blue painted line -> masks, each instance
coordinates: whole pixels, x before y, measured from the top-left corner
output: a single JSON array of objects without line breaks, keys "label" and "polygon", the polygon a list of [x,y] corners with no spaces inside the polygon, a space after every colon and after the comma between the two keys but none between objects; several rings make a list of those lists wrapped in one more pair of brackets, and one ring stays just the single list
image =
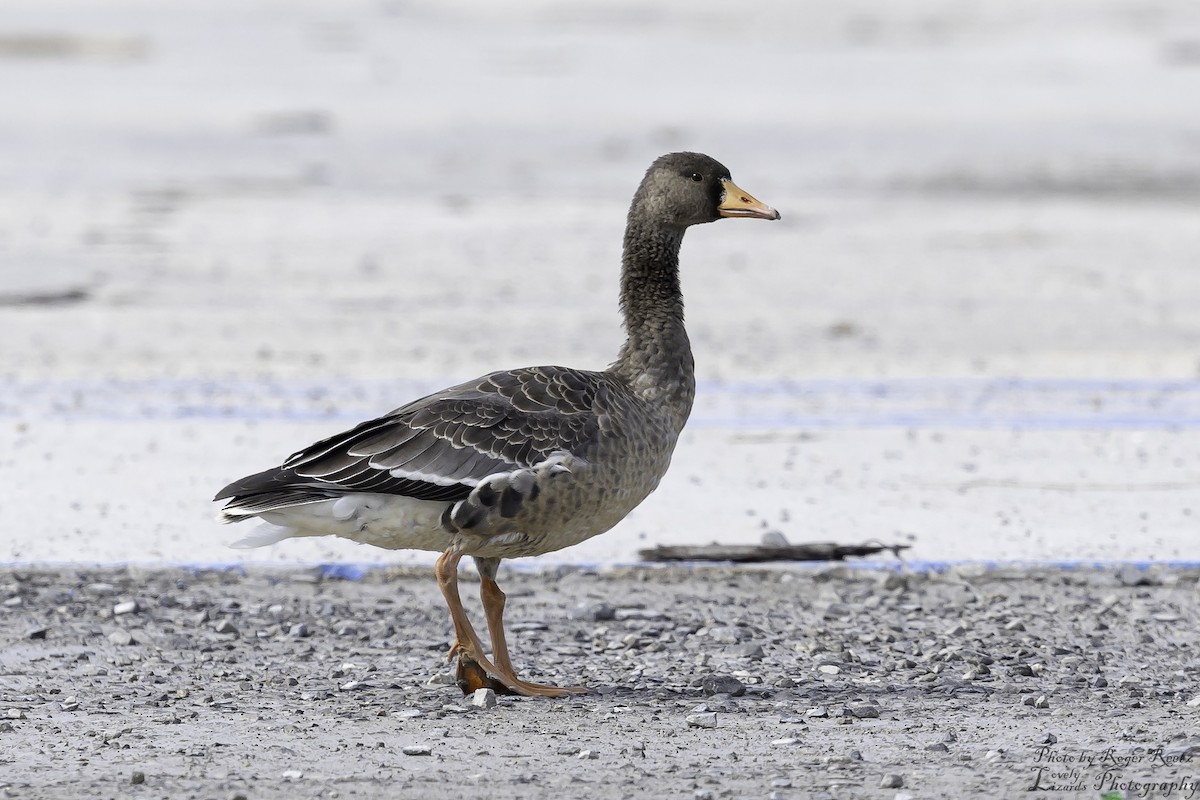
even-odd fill
[{"label": "blue painted line", "polygon": [[[759,380],[701,383],[691,423],[693,427],[771,430],[905,428],[948,428],[1002,430],[1117,429],[1200,430],[1200,380],[1062,379],[910,379],[880,380]],[[181,421],[202,422],[242,421],[319,422],[349,425],[384,413],[405,400],[432,392],[453,380],[346,380],[342,379],[248,380],[230,379],[62,380],[22,381],[0,379],[0,419],[105,422]]]},{"label": "blue painted line", "polygon": [[[956,568],[970,567],[988,570],[1019,569],[1037,569],[1071,571],[1106,571],[1131,567],[1143,572],[1151,570],[1200,570],[1200,561],[1190,560],[1149,561],[1145,560],[1047,560],[1025,559],[1003,560],[914,560],[777,561],[735,565],[731,562],[575,562],[534,559],[514,559],[503,562],[506,569],[525,574],[535,574],[564,568],[580,572],[594,572],[622,568],[664,569],[668,568],[701,569],[713,567],[739,566],[749,571],[757,569],[820,571],[832,567],[845,567],[855,571],[920,573],[925,572],[945,573]],[[366,579],[372,574],[401,566],[416,568],[433,565],[415,564],[304,562],[196,562],[192,563],[120,562],[0,562],[0,568],[70,569],[140,567],[151,569],[178,569],[193,575],[208,572],[228,572],[244,577],[257,570],[278,574],[311,571],[325,579],[354,581]]]},{"label": "blue painted line", "polygon": [[920,428],[1021,431],[1120,429],[1125,430],[1179,430],[1200,428],[1200,417],[1156,417],[1144,415],[1092,417],[1075,417],[1058,415],[1038,416],[994,416],[926,413],[863,416],[774,418],[724,418],[693,416],[688,423],[689,428],[746,428],[772,430]]}]

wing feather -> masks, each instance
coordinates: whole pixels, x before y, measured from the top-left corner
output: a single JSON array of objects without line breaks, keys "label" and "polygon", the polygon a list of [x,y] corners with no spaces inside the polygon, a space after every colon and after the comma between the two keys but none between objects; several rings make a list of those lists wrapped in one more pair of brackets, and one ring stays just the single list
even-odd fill
[{"label": "wing feather", "polygon": [[533,466],[556,452],[567,452],[586,460],[606,425],[604,409],[622,390],[608,374],[553,367],[538,367],[497,373],[430,395],[335,436],[328,437],[290,456],[280,467],[231,483],[217,497],[230,500],[224,512],[236,515],[325,499],[349,492],[380,492],[433,500],[462,500],[481,479],[498,472]]}]

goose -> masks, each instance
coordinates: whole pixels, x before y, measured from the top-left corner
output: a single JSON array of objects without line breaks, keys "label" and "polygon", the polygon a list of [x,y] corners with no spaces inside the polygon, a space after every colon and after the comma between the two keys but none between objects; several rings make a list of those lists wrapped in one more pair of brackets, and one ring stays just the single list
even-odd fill
[{"label": "goose", "polygon": [[[541,555],[574,545],[613,528],[655,489],[666,472],[695,397],[694,360],[685,327],[679,273],[679,252],[686,228],[724,218],[780,219],[780,214],[735,185],[726,166],[703,154],[679,151],[654,160],[634,194],[624,234],[619,300],[626,336],[615,361],[603,372],[548,365],[499,371],[431,394],[302,449],[277,466],[230,483],[213,498],[224,503],[218,519],[229,524],[257,517],[262,525],[232,546],[259,547],[296,537],[331,535],[387,549],[417,549],[439,552],[434,572],[455,630],[448,658],[457,657],[457,683],[465,694],[487,687],[499,693],[551,697],[586,692],[584,686],[560,687],[519,679],[511,661],[503,621],[506,597],[495,579],[502,559]],[[480,595],[490,639],[490,657],[464,610],[458,587],[458,566],[464,555],[473,557],[480,579]]]}]

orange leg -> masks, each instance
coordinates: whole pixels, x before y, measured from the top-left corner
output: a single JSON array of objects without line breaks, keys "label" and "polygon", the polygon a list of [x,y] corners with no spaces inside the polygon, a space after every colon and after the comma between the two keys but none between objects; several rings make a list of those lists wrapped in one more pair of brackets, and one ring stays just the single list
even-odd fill
[{"label": "orange leg", "polygon": [[462,557],[461,553],[448,550],[437,559],[435,570],[438,583],[450,612],[455,631],[455,640],[450,649],[449,658],[457,655],[459,686],[468,694],[479,688],[491,688],[498,693],[555,697],[587,691],[583,687],[562,688],[523,681],[515,675],[508,652],[503,626],[503,613],[505,597],[493,577],[498,560],[477,559],[481,574],[481,595],[493,646],[494,663],[484,655],[484,647],[466,615],[458,589],[457,566]]},{"label": "orange leg", "polygon": [[492,644],[492,655],[498,671],[497,677],[507,688],[516,693],[531,696],[557,697],[572,693],[586,693],[586,687],[560,687],[524,681],[518,678],[511,663],[503,623],[503,612],[507,598],[493,577],[481,566],[481,580],[480,595],[486,617]]},{"label": "orange leg", "polygon": [[483,645],[466,615],[458,589],[457,566],[463,554],[448,550],[439,557],[435,566],[435,573],[439,586],[450,612],[455,631],[455,640],[450,649],[448,657],[458,656],[458,678],[464,693],[470,693],[479,688],[498,688],[489,679],[500,671],[485,657]]}]

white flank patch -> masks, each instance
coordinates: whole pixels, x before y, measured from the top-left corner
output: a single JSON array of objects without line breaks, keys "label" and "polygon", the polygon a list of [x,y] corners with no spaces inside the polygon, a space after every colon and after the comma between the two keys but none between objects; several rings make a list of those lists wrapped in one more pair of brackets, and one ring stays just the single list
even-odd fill
[{"label": "white flank patch", "polygon": [[248,536],[231,543],[229,547],[237,549],[249,549],[272,545],[289,538],[293,538],[297,534],[293,529],[268,523],[261,523]]}]

